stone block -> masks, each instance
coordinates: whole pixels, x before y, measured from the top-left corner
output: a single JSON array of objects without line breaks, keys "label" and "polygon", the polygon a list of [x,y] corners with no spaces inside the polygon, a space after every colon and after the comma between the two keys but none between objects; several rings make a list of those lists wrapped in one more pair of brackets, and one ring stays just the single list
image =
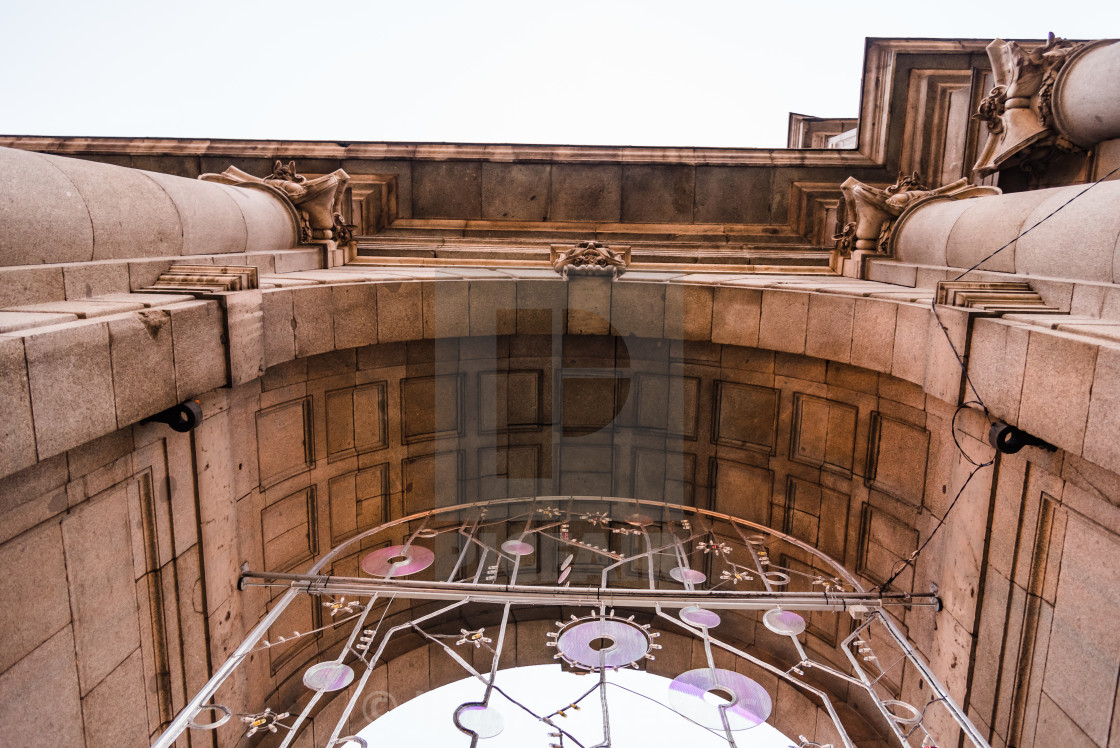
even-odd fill
[{"label": "stone block", "polygon": [[0,476],[6,476],[36,463],[36,451],[27,366],[24,353],[24,340],[16,337],[8,338],[0,336],[0,409],[5,414],[0,426]]},{"label": "stone block", "polygon": [[1030,334],[1023,377],[1023,387],[1017,423],[1018,427],[1074,454],[1080,454],[1083,446],[1097,347],[1080,339],[1033,329]]},{"label": "stone block", "polygon": [[759,340],[758,347],[790,353],[804,353],[808,320],[809,294],[804,293],[765,289],[762,294]]},{"label": "stone block", "polygon": [[334,334],[332,286],[317,286],[292,289],[296,357],[302,358],[334,350]]},{"label": "stone block", "polygon": [[34,267],[22,266],[12,266],[10,267],[0,267],[0,309],[19,304],[36,303],[61,300],[65,298],[63,271],[61,266]]},{"label": "stone block", "polygon": [[855,300],[851,356],[852,365],[880,372],[890,373],[893,360],[893,348],[897,305],[888,301],[861,298]]},{"label": "stone block", "polygon": [[[684,287],[674,286],[666,290],[666,335],[670,337],[670,332],[680,329],[681,339],[707,341],[711,340],[714,296],[714,289],[708,286],[698,285],[689,285]],[[680,321],[676,319],[676,305],[670,302],[679,298],[680,309],[679,313]]]},{"label": "stone block", "polygon": [[648,283],[620,281],[611,285],[611,308],[610,315],[611,325],[616,335],[624,336],[633,335],[641,337],[658,338],[662,337],[666,308],[665,297],[666,285],[662,283]]},{"label": "stone block", "polygon": [[1120,349],[1102,347],[1098,349],[1082,455],[1088,460],[1120,474],[1120,439],[1115,438],[1120,432]]},{"label": "stone block", "polygon": [[[5,229],[0,239],[0,266],[23,265],[31,258],[37,263],[89,262],[93,257],[93,223],[83,195],[66,173],[54,167],[55,162],[69,160],[16,149],[5,148],[0,153],[0,169],[4,174],[6,183],[19,186],[19,193],[25,197],[16,204],[5,201],[0,220]],[[42,229],[47,226],[52,228],[48,233]],[[58,276],[61,282],[61,269],[57,269]]]},{"label": "stone block", "polygon": [[0,563],[5,572],[0,578],[0,624],[4,633],[0,649],[0,671],[7,670],[29,654],[70,622],[70,602],[66,582],[66,572],[61,535],[57,523],[50,523],[33,530],[0,547]]},{"label": "stone block", "polygon": [[[181,225],[181,251],[160,252],[164,255],[204,255],[238,253],[245,251],[247,236],[244,215],[237,202],[230,193],[239,188],[194,180],[188,180],[152,172],[144,172],[144,176],[157,183],[170,198]],[[157,256],[156,252],[143,252],[125,256]]]},{"label": "stone block", "polygon": [[171,315],[177,396],[179,402],[226,385],[228,381],[228,363],[225,343],[225,320],[218,303],[213,301],[197,301],[173,305],[167,308]]},{"label": "stone block", "polygon": [[225,315],[230,382],[233,387],[259,379],[265,370],[264,357],[264,340],[262,291],[254,289],[221,295],[221,300]]},{"label": "stone block", "polygon": [[549,186],[552,168],[550,164],[508,163],[484,162],[481,168],[481,218],[494,220],[543,221],[548,218],[549,204]]},{"label": "stone block", "polygon": [[[980,318],[974,321],[969,349],[968,366],[969,378],[986,405],[996,417],[1009,422],[1015,422],[1018,416],[1028,346],[1029,330],[1022,326],[1010,325],[996,319]],[[971,400],[974,396],[973,390],[967,389],[966,396]]]},{"label": "stone block", "polygon": [[551,202],[549,219],[553,221],[593,221],[616,222],[621,221],[622,165],[606,164],[557,164],[551,166]]},{"label": "stone block", "polygon": [[930,325],[930,316],[929,307],[902,303],[897,310],[891,370],[893,376],[921,385],[925,384],[926,351]]},{"label": "stone block", "polygon": [[178,403],[174,371],[173,338],[170,313],[163,309],[143,311],[108,321],[111,351],[117,423],[121,426],[131,424]]},{"label": "stone block", "polygon": [[263,335],[264,343],[264,365],[266,370],[279,364],[292,360],[296,356],[295,341],[295,320],[293,306],[293,291],[279,289],[262,292]]},{"label": "stone block", "polygon": [[377,301],[377,286],[373,284],[346,284],[332,287],[334,346],[336,350],[354,348],[377,343],[378,312]]},{"label": "stone block", "polygon": [[127,262],[95,262],[76,265],[68,265],[63,268],[64,287],[66,299],[76,299],[116,293],[128,293],[130,289]]},{"label": "stone block", "polygon": [[477,219],[482,217],[482,187],[481,164],[477,162],[433,161],[417,161],[412,164],[412,214],[414,218],[442,218]]},{"label": "stone block", "polygon": [[420,339],[424,337],[422,288],[419,282],[403,282],[401,283],[378,283],[376,287],[377,309],[378,342],[394,342]]},{"label": "stone block", "polygon": [[621,219],[624,222],[667,223],[691,223],[693,216],[694,190],[694,167],[687,165],[655,164],[629,164],[622,167]]},{"label": "stone block", "polygon": [[610,321],[612,284],[608,278],[586,277],[573,277],[568,280],[568,299],[567,326],[569,334],[596,335],[608,335],[611,329]]},{"label": "stone block", "polygon": [[695,222],[700,223],[719,223],[770,224],[771,170],[766,168],[754,168],[715,166],[696,166],[695,171]]},{"label": "stone block", "polygon": [[466,337],[469,333],[469,283],[465,281],[440,281],[438,282],[421,282],[423,310],[424,339]]},{"label": "stone block", "polygon": [[854,320],[854,305],[855,299],[841,296],[815,294],[810,296],[808,313],[805,351],[808,355],[846,363],[850,361]]},{"label": "stone block", "polygon": [[760,319],[762,292],[754,289],[718,287],[714,290],[711,342],[753,347],[759,346]]},{"label": "stone block", "polygon": [[66,574],[70,589],[78,670],[82,693],[88,693],[140,645],[139,639],[131,541],[126,490],[122,487],[103,498],[80,506],[62,522],[62,533],[67,561]]},{"label": "stone block", "polygon": [[116,430],[116,415],[114,403],[108,328],[106,324],[74,324],[70,326],[49,327],[30,332],[23,337],[27,362],[38,458],[43,459],[84,443],[100,435]]},{"label": "stone block", "polygon": [[71,629],[67,625],[36,650],[0,675],[0,732],[7,746],[84,746],[82,715],[74,657],[74,641]]},{"label": "stone block", "polygon": [[139,706],[145,703],[145,680],[141,650],[137,650],[81,700],[85,727],[85,747],[90,748],[143,748],[149,745],[147,715]]},{"label": "stone block", "polygon": [[517,334],[522,335],[545,335],[562,334],[566,331],[568,287],[567,283],[558,276],[548,279],[518,280],[517,285]]}]

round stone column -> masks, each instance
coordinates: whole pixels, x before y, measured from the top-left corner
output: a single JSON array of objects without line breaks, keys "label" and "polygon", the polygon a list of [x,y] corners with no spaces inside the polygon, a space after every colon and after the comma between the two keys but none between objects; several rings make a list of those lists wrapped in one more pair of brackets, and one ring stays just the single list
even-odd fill
[{"label": "round stone column", "polygon": [[1105,40],[1087,45],[1070,56],[1057,75],[1053,88],[1052,103],[1054,122],[1060,133],[1077,145],[1088,149],[1100,142],[1120,137],[1120,41]]}]

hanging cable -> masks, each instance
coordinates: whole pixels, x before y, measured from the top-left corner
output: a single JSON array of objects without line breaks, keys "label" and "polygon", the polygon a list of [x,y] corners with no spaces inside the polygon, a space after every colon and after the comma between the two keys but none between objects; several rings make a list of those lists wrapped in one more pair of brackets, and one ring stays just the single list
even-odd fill
[{"label": "hanging cable", "polygon": [[[890,578],[876,587],[873,591],[885,590],[898,578],[907,567],[913,567],[918,557],[933,539],[944,524],[966,488],[979,470],[994,464],[995,459],[977,463],[963,448],[958,438],[956,423],[958,415],[970,405],[978,405],[989,422],[995,422],[988,408],[970,377],[965,359],[954,343],[937,310],[936,294],[930,303],[934,317],[960,368],[965,381],[975,399],[967,399],[957,408],[951,420],[951,431],[956,448],[962,457],[974,466],[947,509],[925,541],[905,560],[894,569]],[[1107,180],[1120,170],[1118,166],[1081,190],[1045,216],[958,275],[953,281],[959,281],[989,260],[1049,220],[1059,212],[1096,186]]]}]

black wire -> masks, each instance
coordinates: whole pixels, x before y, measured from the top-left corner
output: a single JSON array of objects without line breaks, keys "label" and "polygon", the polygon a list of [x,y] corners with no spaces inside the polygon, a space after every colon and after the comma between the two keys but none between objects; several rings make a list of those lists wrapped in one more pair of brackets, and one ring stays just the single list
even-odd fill
[{"label": "black wire", "polygon": [[[969,483],[979,470],[994,464],[994,459],[983,463],[978,463],[968,455],[961,445],[956,432],[956,421],[960,412],[971,404],[979,405],[989,422],[995,423],[989,410],[971,379],[964,358],[953,342],[947,328],[942,321],[937,309],[937,299],[936,294],[931,301],[931,309],[936,320],[961,369],[965,381],[975,397],[975,400],[967,400],[955,410],[951,423],[951,431],[955,445],[959,453],[974,467],[948,508],[926,541],[905,561],[898,568],[886,582],[876,587],[875,590],[885,590],[909,566],[913,565],[917,558],[941,528]],[[1120,170],[1118,166],[1092,183],[1003,245],[988,254],[956,277],[953,281],[958,281],[1038,227],[1093,188],[1108,179]]]}]

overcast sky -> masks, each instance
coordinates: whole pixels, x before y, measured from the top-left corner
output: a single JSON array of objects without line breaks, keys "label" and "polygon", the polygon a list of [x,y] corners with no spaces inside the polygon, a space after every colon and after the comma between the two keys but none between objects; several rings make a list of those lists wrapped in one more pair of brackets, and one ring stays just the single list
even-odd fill
[{"label": "overcast sky", "polygon": [[1069,38],[1120,37],[1120,3],[1110,0],[993,2],[949,0],[921,2],[798,1],[678,2],[592,0],[482,2],[233,0],[185,2],[57,0],[53,2],[3,2],[0,31],[0,134],[400,141],[503,142],[573,144],[754,147],[783,147],[789,111],[821,116],[856,116],[865,37],[1043,38],[1049,30]]}]

